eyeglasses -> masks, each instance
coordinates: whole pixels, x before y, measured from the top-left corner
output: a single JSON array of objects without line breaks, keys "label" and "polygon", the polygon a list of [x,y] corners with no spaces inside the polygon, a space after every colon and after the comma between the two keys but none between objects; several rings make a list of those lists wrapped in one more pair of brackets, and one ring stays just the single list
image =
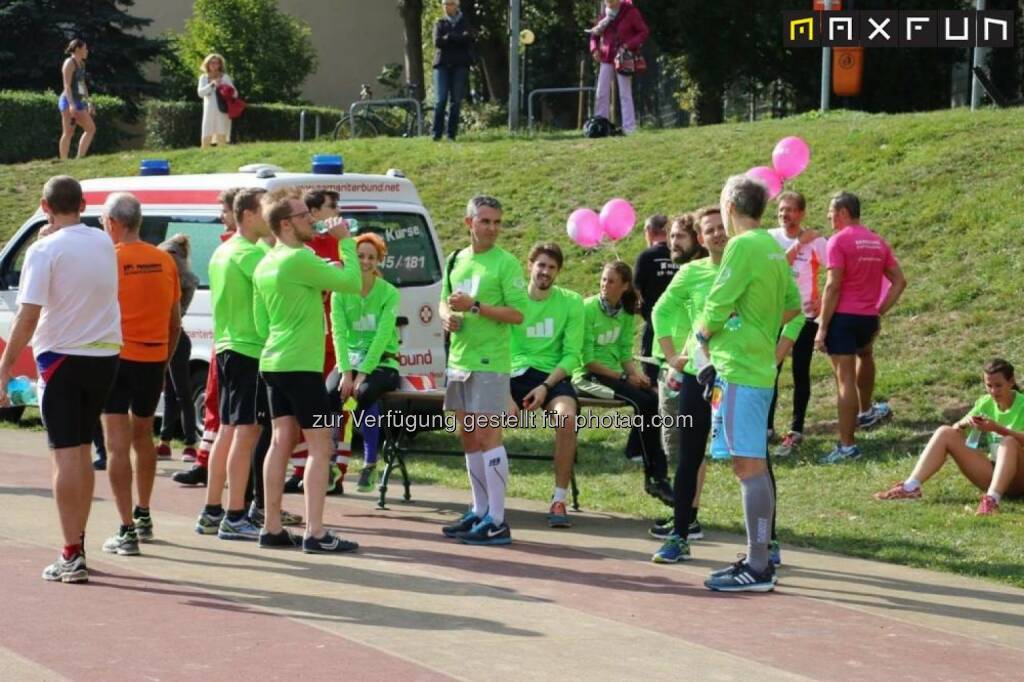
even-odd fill
[{"label": "eyeglasses", "polygon": [[302,212],[288,215],[286,219],[290,219],[308,216],[312,214],[307,210]]}]

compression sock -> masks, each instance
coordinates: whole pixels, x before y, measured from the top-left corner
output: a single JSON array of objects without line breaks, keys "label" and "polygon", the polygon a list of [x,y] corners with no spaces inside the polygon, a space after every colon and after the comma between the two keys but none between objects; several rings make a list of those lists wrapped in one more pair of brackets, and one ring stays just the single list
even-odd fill
[{"label": "compression sock", "polygon": [[755,571],[764,571],[770,563],[769,545],[771,530],[771,522],[774,506],[774,499],[771,482],[767,472],[741,481],[742,497],[748,541],[747,554],[747,561]]},{"label": "compression sock", "polygon": [[476,518],[482,518],[488,511],[489,503],[484,462],[481,452],[466,453],[466,465],[472,492],[473,503],[472,510]]},{"label": "compression sock", "polygon": [[500,526],[504,522],[505,510],[505,496],[509,472],[508,458],[504,446],[499,446],[483,453],[482,459],[485,463],[487,491],[489,506],[488,512],[496,526]]}]

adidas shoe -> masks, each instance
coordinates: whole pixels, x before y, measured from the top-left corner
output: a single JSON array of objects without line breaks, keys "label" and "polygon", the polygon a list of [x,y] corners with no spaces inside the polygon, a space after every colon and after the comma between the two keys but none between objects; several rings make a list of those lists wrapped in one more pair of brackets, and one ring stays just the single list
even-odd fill
[{"label": "adidas shoe", "polygon": [[768,592],[773,590],[775,586],[774,571],[774,566],[770,562],[762,572],[755,571],[745,560],[741,560],[729,568],[725,574],[712,575],[704,582],[705,586],[713,591],[730,592]]},{"label": "adidas shoe", "polygon": [[218,538],[224,540],[241,540],[254,541],[258,540],[261,529],[254,525],[247,516],[243,516],[240,520],[232,522],[226,515],[221,521],[217,533]]},{"label": "adidas shoe", "polygon": [[353,552],[358,549],[358,544],[354,542],[341,539],[327,531],[323,537],[319,538],[305,537],[302,543],[303,551],[306,553],[327,554]]},{"label": "adidas shoe", "polygon": [[198,517],[195,529],[196,533],[204,535],[217,535],[221,522],[226,518],[223,512],[217,515],[208,514],[205,510]]},{"label": "adidas shoe", "polygon": [[83,583],[88,582],[88,571],[86,566],[84,554],[80,553],[68,560],[66,560],[61,556],[52,564],[46,567],[42,573],[42,578],[48,581],[70,583]]},{"label": "adidas shoe", "polygon": [[494,523],[490,515],[486,515],[471,530],[459,533],[455,536],[461,543],[473,545],[507,545],[511,543],[510,527],[506,521],[499,526]]},{"label": "adidas shoe", "polygon": [[663,545],[652,557],[652,562],[662,564],[677,563],[681,561],[688,561],[692,559],[690,548],[687,540],[682,539],[680,536],[673,534],[668,537]]},{"label": "adidas shoe", "polygon": [[131,527],[120,531],[115,535],[109,538],[102,546],[103,552],[114,553],[124,556],[135,556],[140,554],[139,545],[139,540],[135,528]]},{"label": "adidas shoe", "polygon": [[455,538],[459,532],[466,532],[472,529],[481,519],[474,514],[470,509],[456,523],[448,525],[442,527],[442,533],[449,538]]}]

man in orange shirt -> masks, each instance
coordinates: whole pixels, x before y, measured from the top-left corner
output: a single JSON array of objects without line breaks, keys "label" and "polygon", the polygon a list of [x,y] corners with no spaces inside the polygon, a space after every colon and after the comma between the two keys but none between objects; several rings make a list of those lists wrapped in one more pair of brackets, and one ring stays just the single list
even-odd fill
[{"label": "man in orange shirt", "polygon": [[[148,508],[155,478],[157,454],[153,438],[153,417],[162,390],[164,375],[170,352],[176,345],[181,326],[177,266],[169,254],[142,240],[140,234],[142,216],[140,202],[130,193],[116,193],[109,196],[103,208],[102,223],[115,245],[118,268],[118,294],[123,342],[117,374],[103,411],[103,419],[108,457],[108,473],[121,521],[119,532],[104,543],[103,551],[123,555],[138,555],[138,541],[153,539],[153,525]],[[132,507],[132,466],[130,453],[135,446],[139,505]]]}]

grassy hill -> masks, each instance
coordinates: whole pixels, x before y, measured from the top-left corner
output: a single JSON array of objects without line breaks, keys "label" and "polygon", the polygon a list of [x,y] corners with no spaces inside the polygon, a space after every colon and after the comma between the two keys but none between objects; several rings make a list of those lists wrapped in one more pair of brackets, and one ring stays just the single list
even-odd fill
[{"label": "grassy hill", "polygon": [[[169,158],[174,173],[227,171],[254,161],[272,162],[291,170],[307,170],[313,152],[341,151],[349,171],[378,172],[398,166],[416,183],[448,249],[466,239],[461,219],[466,199],[477,191],[497,195],[507,206],[504,246],[523,256],[534,240],[555,238],[567,245],[563,221],[578,205],[596,208],[617,195],[632,200],[641,216],[656,212],[672,214],[716,202],[725,177],[768,162],[776,140],[793,133],[806,138],[812,150],[811,168],[790,185],[809,197],[807,225],[824,227],[829,195],[844,188],[861,196],[864,222],[891,241],[911,284],[902,302],[885,320],[877,350],[879,361],[878,396],[889,398],[898,417],[893,424],[862,436],[866,457],[861,462],[828,468],[811,464],[831,446],[834,429],[834,390],[825,360],[815,359],[810,439],[795,459],[779,464],[780,526],[783,539],[861,555],[999,578],[1024,585],[1024,546],[1019,537],[1024,504],[1010,501],[1000,518],[977,520],[972,513],[979,494],[950,470],[927,486],[925,504],[886,506],[870,501],[870,493],[906,475],[927,434],[952,415],[958,417],[981,391],[980,367],[987,358],[1000,355],[1024,368],[1024,325],[1019,323],[1019,291],[1024,255],[1024,109],[996,111],[956,111],[894,116],[842,112],[747,124],[640,133],[634,137],[592,141],[565,135],[535,139],[492,137],[468,138],[455,144],[399,139],[249,145],[222,150],[126,153],[61,164],[51,161],[0,167],[0,241],[8,237],[35,206],[44,179],[62,171],[82,178],[136,173],[140,157]],[[586,507],[656,514],[659,508],[638,492],[640,475],[621,458],[622,434],[586,433],[580,453]],[[738,497],[726,468],[714,467],[702,513],[716,526],[738,530]],[[601,264],[616,254],[611,247],[587,254],[573,245],[561,283],[586,294],[594,293]],[[550,485],[549,466],[517,463],[512,493],[546,499]],[[415,478],[463,484],[461,463],[417,463]],[[644,245],[640,229],[617,245],[617,255],[631,262]],[[547,448],[547,434],[523,434],[516,443],[537,449]],[[790,395],[784,388],[778,427],[786,425]]]}]

